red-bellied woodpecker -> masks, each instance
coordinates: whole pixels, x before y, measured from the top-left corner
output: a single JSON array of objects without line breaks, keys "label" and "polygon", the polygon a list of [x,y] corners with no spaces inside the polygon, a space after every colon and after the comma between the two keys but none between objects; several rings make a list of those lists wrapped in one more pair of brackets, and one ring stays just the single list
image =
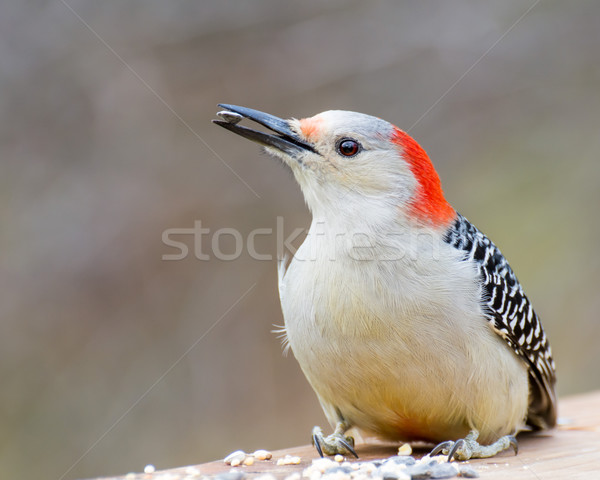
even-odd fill
[{"label": "red-bellied woodpecker", "polygon": [[[552,428],[556,422],[555,369],[549,345],[540,322],[513,271],[496,246],[445,200],[437,173],[425,151],[405,132],[379,118],[349,111],[327,111],[310,118],[285,120],[248,108],[221,104],[227,111],[214,123],[261,144],[291,168],[314,218],[307,237],[289,264],[279,262],[279,289],[288,343],[336,431],[325,438],[320,428],[313,428],[313,440],[320,454],[354,453],[352,438],[344,434],[351,427],[386,439],[443,442],[433,450],[460,459],[491,456],[512,446],[517,451],[516,433],[523,430]],[[275,132],[261,132],[236,124],[244,116]]]}]

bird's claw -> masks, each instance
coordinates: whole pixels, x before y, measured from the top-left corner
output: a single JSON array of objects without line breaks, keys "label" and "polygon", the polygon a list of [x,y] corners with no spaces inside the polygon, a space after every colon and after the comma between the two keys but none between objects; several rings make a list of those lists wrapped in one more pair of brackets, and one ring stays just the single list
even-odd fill
[{"label": "bird's claw", "polygon": [[350,454],[357,458],[358,456],[354,449],[354,438],[350,436],[345,436],[337,431],[330,435],[325,437],[320,427],[317,426],[313,428],[312,435],[312,442],[321,457],[325,455],[334,455],[339,454],[343,455]]},{"label": "bird's claw", "polygon": [[462,460],[466,460],[471,458],[472,452],[468,445],[464,439],[458,439],[454,444],[448,455],[448,461],[451,461],[453,459]]},{"label": "bird's claw", "polygon": [[437,445],[429,454],[431,456],[435,456],[441,454],[447,455],[448,453],[452,448],[455,442],[451,441],[446,441]]},{"label": "bird's claw", "polygon": [[516,437],[513,435],[508,435],[506,436],[509,442],[509,446],[512,447],[515,453],[515,457],[518,453],[518,449],[519,451],[518,444]]},{"label": "bird's claw", "polygon": [[451,441],[442,442],[433,449],[430,454],[432,456],[440,454],[448,455],[448,461],[454,460],[464,461],[473,458],[489,458],[511,447],[515,452],[515,456],[518,452],[518,444],[514,435],[507,435],[502,437],[491,445],[481,445],[477,442],[478,432],[473,429],[464,439],[460,439],[455,442]]}]

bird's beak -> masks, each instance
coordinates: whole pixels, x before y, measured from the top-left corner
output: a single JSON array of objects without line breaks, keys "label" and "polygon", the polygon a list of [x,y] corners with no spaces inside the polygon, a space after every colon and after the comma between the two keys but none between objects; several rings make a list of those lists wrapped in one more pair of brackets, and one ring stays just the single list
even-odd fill
[{"label": "bird's beak", "polygon": [[276,135],[255,130],[238,125],[239,116],[237,121],[233,120],[213,120],[214,123],[241,136],[249,139],[262,145],[275,148],[292,157],[296,157],[307,151],[318,153],[314,148],[298,136],[290,127],[288,121],[269,114],[252,109],[244,107],[226,104],[218,104],[218,106],[236,114],[254,121],[266,127],[270,130],[276,133]]}]

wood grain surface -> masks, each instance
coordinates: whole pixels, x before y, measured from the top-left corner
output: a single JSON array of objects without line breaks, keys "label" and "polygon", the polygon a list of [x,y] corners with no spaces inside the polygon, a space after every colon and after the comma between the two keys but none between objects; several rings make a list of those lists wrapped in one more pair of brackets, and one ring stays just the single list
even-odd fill
[{"label": "wood grain surface", "polygon": [[[468,463],[476,470],[484,480],[508,479],[515,480],[572,479],[600,480],[600,391],[561,399],[559,405],[559,425],[554,431],[519,436],[519,453],[516,457],[511,450],[491,459],[472,460]],[[251,466],[236,467],[235,471],[241,471],[250,479],[264,473],[271,473],[280,480],[295,472],[301,472],[318,456],[311,444],[272,452],[274,457],[269,461],[257,461]],[[159,471],[149,474],[129,474],[119,477],[102,477],[106,480],[174,480],[200,478],[204,475],[216,475],[231,471],[232,467],[227,465],[221,460],[208,463]],[[358,444],[356,449],[361,461],[385,458],[396,454],[398,445],[375,443]],[[300,456],[302,460],[299,465],[276,466],[276,461],[286,455]],[[412,455],[419,458],[428,452],[427,448],[416,448]],[[232,439],[232,452],[236,448]],[[311,429],[307,425],[307,433]]]}]

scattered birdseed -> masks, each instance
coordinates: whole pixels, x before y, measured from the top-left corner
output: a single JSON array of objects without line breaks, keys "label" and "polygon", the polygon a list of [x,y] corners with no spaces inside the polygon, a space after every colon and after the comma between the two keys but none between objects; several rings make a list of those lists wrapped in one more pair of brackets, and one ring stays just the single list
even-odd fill
[{"label": "scattered birdseed", "polygon": [[461,477],[468,478],[478,478],[479,476],[478,472],[473,469],[472,467],[461,465],[458,466],[459,470],[459,474],[457,474]]},{"label": "scattered birdseed", "polygon": [[155,466],[151,464],[149,464],[144,467],[144,473],[149,474],[154,473],[156,470]]},{"label": "scattered birdseed", "polygon": [[442,455],[442,454],[431,457],[428,454],[421,458],[421,462],[435,461],[438,463],[445,463],[449,460],[447,455]]},{"label": "scattered birdseed", "polygon": [[236,124],[240,122],[243,118],[243,116],[234,112],[223,110],[225,111],[219,111],[217,114],[218,117],[223,120],[231,124]]},{"label": "scattered birdseed", "polygon": [[[370,461],[347,461],[341,454],[331,457],[314,459],[302,472],[293,472],[283,480],[428,480],[453,478],[457,477],[470,478],[479,478],[479,473],[470,466],[457,462],[448,463],[446,455],[437,455],[433,457],[426,455],[417,461],[411,454],[411,445],[405,444],[398,448],[398,455]],[[238,450],[225,457],[224,462],[234,467],[242,465],[251,466],[257,461],[272,459],[272,453],[266,450],[257,450],[251,454],[246,454],[243,450]],[[201,480],[244,480],[248,477],[241,468],[232,468],[230,472],[211,477],[202,477]],[[301,457],[288,454],[274,462],[279,466],[288,465],[297,465],[301,463]],[[254,478],[254,480],[277,480],[274,475],[266,473]],[[199,475],[199,471],[190,466],[187,475]]]},{"label": "scattered birdseed", "polygon": [[410,444],[406,443],[405,443],[399,447],[398,451],[398,455],[401,456],[408,456],[412,454],[412,448]]},{"label": "scattered birdseed", "polygon": [[258,450],[256,450],[252,455],[258,460],[270,460],[272,457],[272,453],[266,450],[262,449]]},{"label": "scattered birdseed", "polygon": [[247,477],[246,476],[242,471],[238,470],[233,470],[231,471],[222,473],[214,477],[214,480],[243,480]]},{"label": "scattered birdseed", "polygon": [[[163,472],[159,473],[156,475],[153,474],[151,478],[154,480],[178,480],[182,478],[180,475],[163,471]],[[190,477],[184,477],[188,480],[191,480]]]},{"label": "scattered birdseed", "polygon": [[258,476],[253,479],[255,480],[276,480],[276,478],[274,475],[270,474],[266,473],[268,474],[263,474]]},{"label": "scattered birdseed", "polygon": [[432,458],[427,455],[420,460],[408,455],[399,455],[387,458],[365,462],[345,462],[341,464],[329,458],[325,458],[313,460],[310,466],[303,470],[302,477],[309,480],[420,480],[453,478],[459,476],[466,478],[475,478],[479,475],[473,468],[455,462],[447,463],[447,456],[437,456]]},{"label": "scattered birdseed", "polygon": [[361,466],[359,470],[360,471],[369,475],[373,473],[377,468],[377,467],[374,462],[361,462]]},{"label": "scattered birdseed", "polygon": [[226,464],[233,466],[238,466],[245,460],[247,456],[245,452],[241,450],[238,450],[231,453],[225,457],[224,462]]},{"label": "scattered birdseed", "polygon": [[[301,476],[300,473],[296,472],[284,478],[286,479],[283,480],[300,480]],[[294,458],[298,458],[300,457],[296,457]]]},{"label": "scattered birdseed", "polygon": [[312,461],[311,465],[304,470],[303,475],[310,477],[315,472],[320,474],[324,473],[327,469],[338,465],[333,461],[328,458],[320,458]]},{"label": "scattered birdseed", "polygon": [[297,465],[301,463],[301,457],[297,456],[286,455],[285,457],[278,459],[276,463],[278,466],[285,465]]}]

